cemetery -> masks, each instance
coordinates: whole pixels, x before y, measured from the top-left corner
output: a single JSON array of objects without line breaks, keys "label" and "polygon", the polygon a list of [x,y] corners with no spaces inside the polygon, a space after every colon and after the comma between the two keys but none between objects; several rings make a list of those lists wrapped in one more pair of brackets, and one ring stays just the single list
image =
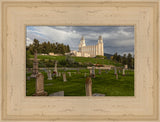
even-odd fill
[{"label": "cemetery", "polygon": [[[37,35],[40,33],[34,33],[33,29],[37,29],[37,31],[43,31],[42,27],[33,26],[27,28],[27,38],[26,42],[28,43],[26,46],[26,96],[134,96],[134,31],[134,27],[122,27],[118,26],[112,27],[108,26],[104,27],[100,26],[51,26],[47,26],[47,28],[54,29],[54,32],[62,33],[57,35],[57,33],[53,34],[43,34],[44,37],[40,39],[41,35]],[[125,32],[130,36],[130,39],[121,33],[125,28],[130,30]],[[68,37],[68,38],[63,35],[62,31],[71,36]],[[104,34],[110,34],[111,39],[108,39]],[[122,45],[125,41],[133,45]],[[112,36],[116,33],[116,34],[120,36]],[[115,33],[112,33],[112,29],[113,29]],[[125,36],[126,40],[123,39]],[[30,41],[29,38],[30,35]]]},{"label": "cemetery", "polygon": [[39,67],[39,60],[36,52],[35,51],[33,62],[33,67],[31,68],[26,68],[26,96],[134,96],[134,70],[132,69],[128,69],[127,65],[123,66],[119,66],[119,64],[114,64],[114,62],[109,62],[113,66],[108,69],[107,69],[95,66],[92,66],[88,68],[86,67],[58,67],[59,62],[58,59],[54,59],[53,67]]}]

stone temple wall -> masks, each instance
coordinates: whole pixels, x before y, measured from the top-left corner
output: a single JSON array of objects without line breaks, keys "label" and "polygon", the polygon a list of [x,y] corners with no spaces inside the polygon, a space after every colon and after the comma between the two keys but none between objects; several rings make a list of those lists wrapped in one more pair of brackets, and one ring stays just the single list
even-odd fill
[{"label": "stone temple wall", "polygon": [[87,53],[91,55],[88,57],[95,57],[97,55],[102,55],[103,56],[104,55],[103,50],[103,42],[102,44],[92,45],[82,47],[81,49],[82,57],[84,53]]}]

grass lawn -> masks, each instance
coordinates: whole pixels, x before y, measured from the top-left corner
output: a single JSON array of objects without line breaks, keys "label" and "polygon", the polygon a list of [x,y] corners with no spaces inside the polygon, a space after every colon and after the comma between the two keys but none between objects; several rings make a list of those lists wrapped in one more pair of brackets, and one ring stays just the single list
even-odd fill
[{"label": "grass lawn", "polygon": [[[126,76],[122,76],[122,72],[118,75],[118,79],[117,81],[113,70],[110,70],[107,74],[106,72],[102,70],[102,72],[99,76],[98,71],[97,69],[96,72],[96,78],[92,79],[92,93],[99,93],[104,94],[107,96],[134,96],[134,71],[128,70],[129,71],[125,71],[129,73],[128,75],[126,72]],[[47,73],[43,72],[45,71],[39,71],[44,74],[44,88],[48,93],[49,94],[60,91],[64,91],[64,95],[67,96],[85,96],[85,83],[86,79],[84,76],[84,72],[87,72],[89,76],[89,70],[85,69],[79,71],[82,73],[78,74],[79,73],[74,74],[75,71],[72,70],[72,75],[70,78],[67,72],[67,82],[63,82],[62,76],[57,78],[53,78],[52,80],[47,80]],[[26,95],[29,96],[30,96],[35,93],[35,85],[36,81],[35,79],[31,79],[26,81]],[[32,75],[31,74],[31,73],[27,73],[26,76]],[[61,72],[63,71],[58,71]]]}]

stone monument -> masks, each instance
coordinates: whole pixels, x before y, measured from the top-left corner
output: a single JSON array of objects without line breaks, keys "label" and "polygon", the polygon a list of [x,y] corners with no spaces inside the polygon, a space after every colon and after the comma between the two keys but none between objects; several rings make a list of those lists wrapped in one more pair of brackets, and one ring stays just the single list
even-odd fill
[{"label": "stone monument", "polygon": [[47,76],[48,74],[48,80],[52,80],[52,77],[51,70],[48,70]]},{"label": "stone monument", "polygon": [[67,82],[66,75],[66,73],[63,73],[63,81],[66,82]]},{"label": "stone monument", "polygon": [[118,74],[116,74],[116,78],[118,81]]},{"label": "stone monument", "polygon": [[115,76],[117,74],[117,70],[115,66],[114,71]]},{"label": "stone monument", "polygon": [[92,82],[91,77],[87,77],[85,84],[86,97],[87,96],[92,96]]},{"label": "stone monument", "polygon": [[122,75],[125,76],[125,69],[123,69]]},{"label": "stone monument", "polygon": [[58,72],[57,65],[58,61],[56,61],[55,64],[54,72],[56,73],[56,77],[58,77]]},{"label": "stone monument", "polygon": [[128,65],[124,65],[124,68],[127,69],[128,69]]},{"label": "stone monument", "polygon": [[36,78],[36,76],[38,73],[38,63],[37,56],[37,52],[36,50],[34,54],[33,67],[33,71],[31,76],[32,78]]},{"label": "stone monument", "polygon": [[32,95],[35,96],[47,96],[48,93],[44,91],[44,78],[43,74],[39,73],[36,75],[36,93]]}]

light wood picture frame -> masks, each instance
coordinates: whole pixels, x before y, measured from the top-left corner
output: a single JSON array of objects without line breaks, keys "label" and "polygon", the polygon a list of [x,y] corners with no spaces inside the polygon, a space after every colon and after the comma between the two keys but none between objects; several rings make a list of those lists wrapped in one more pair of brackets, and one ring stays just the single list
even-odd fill
[{"label": "light wood picture frame", "polygon": [[[1,28],[0,32],[1,36],[0,45],[0,73],[1,91],[0,100],[1,104],[0,109],[0,122],[13,121],[49,121],[94,121],[120,121],[145,122],[146,120],[150,122],[159,122],[160,118],[159,109],[160,111],[159,98],[160,100],[159,91],[159,24],[159,9],[160,4],[159,0],[92,0],[94,1],[86,0],[76,0],[78,1],[70,0],[27,0],[29,1],[21,0],[0,0],[0,7],[1,12],[0,21]],[[26,56],[25,31],[27,25],[95,25],[134,25],[135,29],[135,97],[46,97],[26,97]]]}]

